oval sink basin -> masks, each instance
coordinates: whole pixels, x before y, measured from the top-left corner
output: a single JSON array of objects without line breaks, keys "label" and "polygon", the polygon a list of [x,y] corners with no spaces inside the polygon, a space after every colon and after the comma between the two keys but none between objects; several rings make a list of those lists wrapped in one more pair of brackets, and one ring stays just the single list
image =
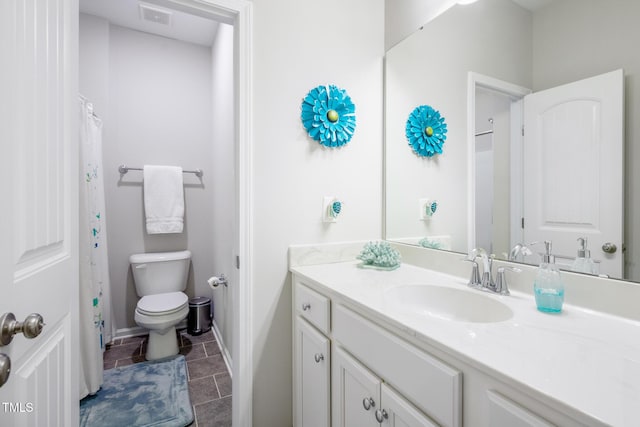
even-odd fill
[{"label": "oval sink basin", "polygon": [[385,293],[385,303],[389,308],[404,313],[463,322],[488,323],[505,321],[513,317],[513,312],[508,306],[477,291],[470,291],[434,285],[403,285],[389,289]]}]

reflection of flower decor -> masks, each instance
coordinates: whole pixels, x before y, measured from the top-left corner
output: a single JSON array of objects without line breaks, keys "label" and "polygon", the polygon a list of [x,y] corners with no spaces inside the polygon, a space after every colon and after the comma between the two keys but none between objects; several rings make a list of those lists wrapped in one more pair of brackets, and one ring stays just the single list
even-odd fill
[{"label": "reflection of flower decor", "polygon": [[302,105],[301,120],[309,135],[323,145],[330,147],[339,147],[349,142],[354,133],[356,124],[355,106],[346,91],[333,85],[327,86],[318,86],[310,91],[303,100]]},{"label": "reflection of flower decor", "polygon": [[422,105],[414,109],[411,113],[406,123],[406,136],[411,146],[415,153],[421,156],[432,157],[433,155],[442,153],[442,146],[446,140],[447,126],[444,119],[438,111],[427,105]]}]

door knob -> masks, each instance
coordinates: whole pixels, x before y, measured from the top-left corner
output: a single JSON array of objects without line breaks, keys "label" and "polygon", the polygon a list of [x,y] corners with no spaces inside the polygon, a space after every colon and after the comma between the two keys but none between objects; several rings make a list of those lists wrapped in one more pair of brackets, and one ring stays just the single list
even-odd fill
[{"label": "door knob", "polygon": [[40,334],[45,324],[41,315],[36,313],[33,313],[27,316],[23,322],[16,321],[16,319],[13,313],[4,313],[0,318],[0,346],[7,345],[12,341],[14,335],[21,332],[27,338],[35,338]]},{"label": "door knob", "polygon": [[9,377],[11,369],[11,362],[9,356],[3,353],[0,353],[0,387],[6,383]]},{"label": "door knob", "polygon": [[615,244],[608,242],[607,242],[603,244],[602,249],[605,253],[613,254],[614,253],[617,251],[617,247]]}]

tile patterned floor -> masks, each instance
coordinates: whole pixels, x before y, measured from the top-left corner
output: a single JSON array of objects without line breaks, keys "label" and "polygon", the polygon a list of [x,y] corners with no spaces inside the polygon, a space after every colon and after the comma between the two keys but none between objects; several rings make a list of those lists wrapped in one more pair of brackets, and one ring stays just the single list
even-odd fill
[{"label": "tile patterned floor", "polygon": [[[178,331],[180,354],[184,355],[187,362],[190,396],[194,411],[195,420],[192,424],[193,427],[224,427],[231,426],[231,379],[212,330],[199,336],[191,336],[185,330]],[[108,345],[104,355],[104,369],[124,366],[145,361],[147,336],[141,336],[114,340],[112,344]]]}]

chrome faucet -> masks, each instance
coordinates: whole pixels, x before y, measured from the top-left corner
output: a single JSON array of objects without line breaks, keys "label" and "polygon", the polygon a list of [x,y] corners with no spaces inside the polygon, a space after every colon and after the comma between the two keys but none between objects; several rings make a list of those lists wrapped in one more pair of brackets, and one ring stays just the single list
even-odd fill
[{"label": "chrome faucet", "polygon": [[[464,260],[472,263],[472,270],[468,285],[470,287],[486,291],[503,295],[510,295],[506,278],[505,271],[520,272],[521,270],[515,267],[510,267],[502,266],[498,268],[495,283],[493,279],[492,267],[494,256],[488,256],[484,249],[479,248],[471,250]],[[475,258],[479,255],[482,259],[484,269],[481,277],[478,263]]]}]

